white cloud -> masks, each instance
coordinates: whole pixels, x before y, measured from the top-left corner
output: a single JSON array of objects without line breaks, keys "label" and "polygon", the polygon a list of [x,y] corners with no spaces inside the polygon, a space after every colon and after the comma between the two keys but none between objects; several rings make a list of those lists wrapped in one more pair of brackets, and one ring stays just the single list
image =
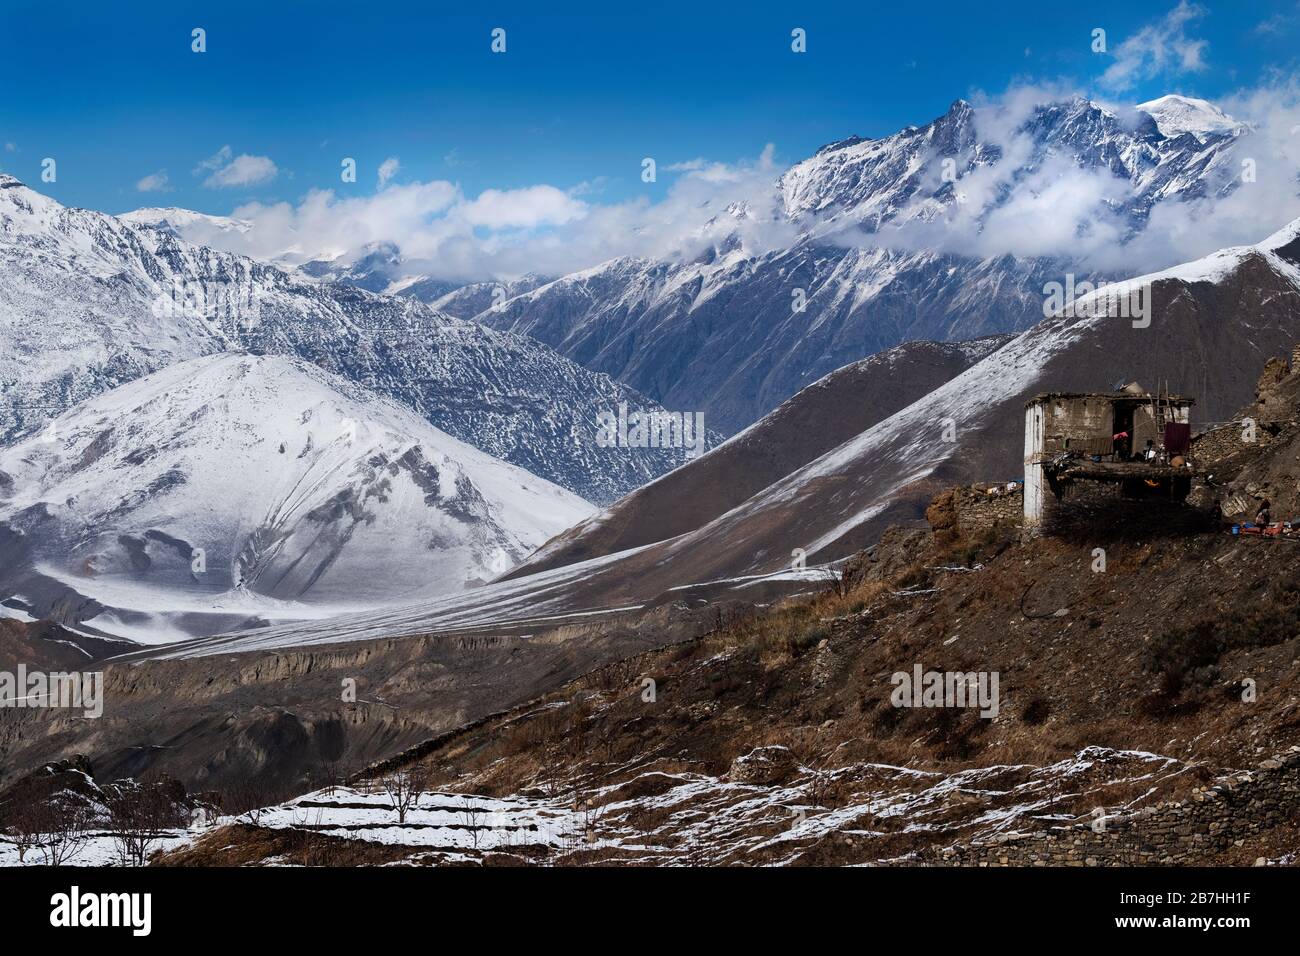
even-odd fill
[{"label": "white cloud", "polygon": [[229,145],[224,145],[212,156],[200,162],[196,167],[194,171],[194,175],[198,175],[205,171],[209,171],[218,169],[227,164],[233,155],[233,151]]},{"label": "white cloud", "polygon": [[[719,184],[731,183],[741,181],[746,175],[744,170],[726,163],[710,161],[703,158],[697,158],[688,161],[672,164],[664,168],[668,171],[690,173],[703,182]],[[759,165],[771,166],[774,153],[774,144],[768,143],[759,159]]]},{"label": "white cloud", "polygon": [[381,164],[378,170],[378,188],[383,189],[400,169],[400,161],[395,157],[390,157]]},{"label": "white cloud", "polygon": [[1125,40],[1114,52],[1114,62],[1105,70],[1100,81],[1103,87],[1119,92],[1131,89],[1144,80],[1198,71],[1205,69],[1204,52],[1208,45],[1207,41],[1190,37],[1187,32],[1188,24],[1207,13],[1204,8],[1187,0],[1180,0],[1179,5],[1157,21],[1146,26]]},{"label": "white cloud", "polygon": [[1289,11],[1278,13],[1256,24],[1254,32],[1261,35],[1275,35],[1284,33],[1292,30],[1300,19],[1300,3],[1293,3]]},{"label": "white cloud", "polygon": [[[672,164],[675,175],[665,195],[653,200],[649,192],[618,202],[599,202],[599,183],[584,182],[565,190],[548,184],[468,194],[451,181],[392,183],[368,197],[341,197],[331,190],[314,190],[295,203],[248,204],[232,214],[253,224],[249,231],[212,239],[234,251],[266,259],[282,257],[291,262],[357,257],[368,244],[390,241],[402,250],[406,271],[462,281],[536,273],[560,276],[621,256],[683,260],[736,241],[751,256],[788,246],[810,225],[823,240],[843,245],[928,250],[980,257],[1008,255],[1056,257],[1086,269],[1127,275],[1151,271],[1204,256],[1225,246],[1255,243],[1300,214],[1296,177],[1300,158],[1300,90],[1293,79],[1220,101],[1219,106],[1249,127],[1210,175],[1204,198],[1161,202],[1151,213],[1148,228],[1134,238],[1122,207],[1132,195],[1132,184],[1103,169],[1079,167],[1067,156],[1036,157],[1034,140],[1021,129],[1038,105],[1077,97],[1079,91],[1062,84],[1014,87],[995,97],[974,96],[977,139],[1000,153],[1001,160],[964,173],[959,184],[966,201],[937,212],[932,202],[903,210],[896,222],[868,235],[843,228],[839,220],[791,223],[785,217],[776,180],[781,171],[770,145],[757,158],[732,164],[696,159]],[[1241,160],[1253,159],[1258,181],[1241,182]],[[925,195],[940,187],[938,162],[924,165],[933,180]],[[1121,117],[1137,119],[1130,105],[1105,104]],[[216,157],[220,169],[232,163],[229,153]]]},{"label": "white cloud", "polygon": [[12,153],[17,151],[18,147],[14,142],[8,141],[10,142],[5,142],[4,147],[5,151]]},{"label": "white cloud", "polygon": [[196,175],[206,172],[210,173],[202,184],[209,188],[227,188],[261,184],[273,180],[279,173],[278,167],[269,157],[244,154],[234,157],[230,145],[225,145],[212,156],[200,162],[194,171]]},{"label": "white cloud", "polygon": [[167,192],[172,190],[166,170],[159,170],[140,179],[136,184],[136,189],[141,192]]},{"label": "white cloud", "polygon": [[[470,196],[448,180],[389,185],[368,197],[342,197],[331,190],[313,190],[296,203],[246,204],[231,214],[253,225],[247,232],[203,238],[223,248],[264,259],[281,258],[294,262],[355,257],[370,243],[391,242],[400,247],[411,272],[462,280],[517,276],[529,272],[560,274],[586,268],[623,254],[655,257],[695,255],[737,231],[748,249],[759,251],[795,240],[795,229],[776,216],[779,200],[774,184],[778,172],[770,145],[757,160],[731,164],[707,162],[678,176],[664,199],[652,203],[648,197],[599,205],[582,199],[600,188],[587,181],[567,191],[545,183],[517,189],[488,189]],[[740,219],[726,213],[728,204],[744,202],[753,215]]]},{"label": "white cloud", "polygon": [[487,189],[473,200],[459,204],[453,213],[471,225],[491,230],[536,228],[545,225],[562,225],[583,217],[587,210],[587,205],[554,186],[541,185],[513,190]]}]

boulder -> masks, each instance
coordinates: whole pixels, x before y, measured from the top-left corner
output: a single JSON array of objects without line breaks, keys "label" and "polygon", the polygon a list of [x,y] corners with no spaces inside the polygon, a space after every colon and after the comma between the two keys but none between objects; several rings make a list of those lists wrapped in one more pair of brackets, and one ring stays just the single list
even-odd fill
[{"label": "boulder", "polygon": [[783,746],[765,746],[753,749],[748,753],[734,759],[730,768],[729,777],[734,782],[758,785],[773,785],[789,779],[797,769],[798,762],[788,748]]}]

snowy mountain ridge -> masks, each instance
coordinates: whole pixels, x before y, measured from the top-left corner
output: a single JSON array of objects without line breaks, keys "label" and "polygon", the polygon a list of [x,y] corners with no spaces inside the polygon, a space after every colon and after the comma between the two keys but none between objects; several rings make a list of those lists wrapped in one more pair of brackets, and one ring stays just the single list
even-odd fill
[{"label": "snowy mountain ridge", "polygon": [[681,449],[601,449],[595,440],[598,415],[621,404],[653,411],[661,406],[626,386],[574,364],[533,339],[460,320],[408,298],[395,299],[294,274],[268,264],[184,242],[164,230],[91,211],[68,208],[0,174],[0,349],[8,357],[0,386],[0,442],[42,428],[49,417],[85,399],[179,361],[233,349],[298,356],[406,404],[447,433],[596,502],[612,500],[683,461]]},{"label": "snowy mountain ridge", "polygon": [[[496,328],[529,334],[588,367],[611,375],[670,405],[703,408],[725,431],[734,432],[754,422],[804,386],[841,366],[908,340],[958,341],[1022,331],[1043,318],[1043,286],[1069,273],[1097,282],[1124,278],[1061,257],[1041,255],[968,255],[921,245],[891,245],[899,230],[923,223],[941,231],[950,216],[973,216],[977,227],[1052,162],[1106,176],[1121,196],[1100,209],[1128,236],[1140,235],[1154,207],[1235,189],[1231,152],[1239,136],[1207,125],[1203,136],[1164,136],[1152,115],[1137,111],[1123,115],[1082,98],[1036,104],[1006,132],[993,115],[959,99],[935,121],[878,139],[854,137],[825,146],[779,178],[781,215],[804,230],[793,246],[753,254],[736,241],[718,241],[712,252],[681,261],[622,257],[522,292],[473,315],[462,289],[438,299],[439,306]],[[963,206],[968,183],[985,183],[991,175],[998,186],[973,214]]]},{"label": "snowy mountain ridge", "polygon": [[29,564],[28,580],[9,584],[25,598],[33,616],[49,616],[58,607],[98,605],[73,623],[135,638],[184,636],[242,620],[294,619],[426,598],[482,585],[594,509],[575,495],[442,433],[405,406],[373,395],[300,359],[219,353],[179,363],[102,394],[52,420],[46,430],[0,452],[0,520],[19,536],[5,564]]}]

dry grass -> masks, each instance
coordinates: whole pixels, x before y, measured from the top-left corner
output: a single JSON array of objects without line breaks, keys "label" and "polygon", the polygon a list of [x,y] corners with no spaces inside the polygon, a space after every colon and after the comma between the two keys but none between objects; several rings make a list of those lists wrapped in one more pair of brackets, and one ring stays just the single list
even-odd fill
[{"label": "dry grass", "polygon": [[[1277,692],[1247,710],[1223,691],[1242,674],[1266,675],[1272,688],[1300,683],[1300,638],[1292,637],[1291,602],[1283,615],[1249,615],[1212,661],[1180,643],[1183,623],[1214,614],[1227,629],[1237,620],[1232,597],[1263,582],[1300,577],[1300,551],[1231,553],[1231,580],[1218,571],[1232,542],[1214,536],[1112,545],[1107,575],[1089,574],[1090,550],[1051,539],[1021,546],[995,534],[876,557],[889,575],[854,568],[847,584],[764,609],[720,608],[709,631],[693,640],[610,664],[512,712],[450,736],[426,755],[436,788],[499,795],[530,793],[559,797],[611,786],[600,805],[647,795],[671,784],[652,772],[726,774],[735,758],[761,745],[789,746],[803,768],[799,780],[810,805],[832,808],[854,797],[854,784],[831,780],[832,771],[854,764],[878,763],[944,771],[999,765],[1048,766],[1092,746],[1159,752],[1202,764],[1167,785],[1167,796],[1179,795],[1225,766],[1248,766],[1264,751],[1300,741],[1300,710]],[[918,663],[931,670],[996,671],[1002,676],[998,719],[983,720],[973,709],[898,709],[890,703],[890,675]],[[1196,678],[1177,688],[1156,686],[1160,660],[1176,651],[1194,654]],[[809,853],[807,861],[845,862],[864,850],[830,839]],[[927,837],[899,834],[871,847],[874,854],[917,850]],[[670,811],[646,808],[623,822],[648,832],[664,826]],[[1153,710],[1147,701],[1158,691],[1169,706]],[[643,696],[644,679],[656,682],[653,702]]]}]

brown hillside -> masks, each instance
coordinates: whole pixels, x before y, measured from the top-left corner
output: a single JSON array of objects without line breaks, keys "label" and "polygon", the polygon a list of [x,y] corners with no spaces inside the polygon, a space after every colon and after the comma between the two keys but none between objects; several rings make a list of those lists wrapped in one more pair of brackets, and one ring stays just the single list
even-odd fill
[{"label": "brown hillside", "polygon": [[774,483],[931,392],[1004,344],[1011,336],[999,336],[968,343],[917,342],[904,344],[844,367],[811,384],[749,428],[696,461],[690,462],[623,498],[603,512],[556,537],[535,554],[502,577],[511,579],[668,539],[703,526]]}]

